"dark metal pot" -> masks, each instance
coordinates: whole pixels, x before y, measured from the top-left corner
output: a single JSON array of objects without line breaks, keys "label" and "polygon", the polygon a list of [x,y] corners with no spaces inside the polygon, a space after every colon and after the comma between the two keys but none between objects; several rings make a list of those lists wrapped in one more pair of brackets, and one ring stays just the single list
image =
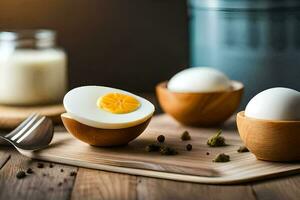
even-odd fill
[{"label": "dark metal pot", "polygon": [[212,66],[226,73],[230,78],[242,81],[246,85],[246,90],[243,105],[253,96],[260,91],[270,87],[281,86],[289,87],[300,91],[300,0],[193,0],[189,0],[190,16],[190,32],[191,66]]}]

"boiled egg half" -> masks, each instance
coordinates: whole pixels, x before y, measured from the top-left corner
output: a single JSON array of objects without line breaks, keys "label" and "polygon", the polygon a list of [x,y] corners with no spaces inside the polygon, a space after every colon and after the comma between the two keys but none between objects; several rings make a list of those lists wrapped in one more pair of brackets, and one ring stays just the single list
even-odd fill
[{"label": "boiled egg half", "polygon": [[155,109],[152,103],[143,98],[123,90],[101,86],[84,86],[73,89],[66,94],[64,98],[63,103],[68,115],[75,120],[85,125],[96,128],[107,129],[120,129],[132,127],[140,124],[152,117]]}]

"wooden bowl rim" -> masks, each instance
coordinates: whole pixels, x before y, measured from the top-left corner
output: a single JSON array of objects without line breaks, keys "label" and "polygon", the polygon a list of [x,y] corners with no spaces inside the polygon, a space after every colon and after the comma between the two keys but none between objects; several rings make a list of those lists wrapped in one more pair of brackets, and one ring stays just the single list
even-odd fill
[{"label": "wooden bowl rim", "polygon": [[237,117],[240,118],[244,119],[245,120],[250,120],[254,122],[265,123],[282,124],[295,124],[300,126],[300,119],[299,121],[295,120],[272,120],[258,119],[250,117],[245,116],[245,111],[239,111],[241,112],[237,113]]},{"label": "wooden bowl rim", "polygon": [[178,94],[189,94],[193,95],[206,94],[219,94],[230,93],[243,90],[244,88],[244,86],[242,82],[234,80],[230,80],[232,86],[230,90],[223,91],[205,92],[178,92],[170,91],[167,87],[167,85],[168,81],[164,81],[157,84],[156,87],[156,88],[160,88],[166,90],[171,93]]}]

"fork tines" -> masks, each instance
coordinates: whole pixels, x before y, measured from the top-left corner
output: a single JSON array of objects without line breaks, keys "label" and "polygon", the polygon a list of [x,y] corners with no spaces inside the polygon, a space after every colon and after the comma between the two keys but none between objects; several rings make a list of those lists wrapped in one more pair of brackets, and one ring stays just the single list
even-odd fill
[{"label": "fork tines", "polygon": [[11,140],[12,141],[19,143],[32,133],[44,120],[46,118],[43,116],[41,116],[35,113],[31,115],[25,120],[14,130],[12,132],[5,136],[6,138]]}]

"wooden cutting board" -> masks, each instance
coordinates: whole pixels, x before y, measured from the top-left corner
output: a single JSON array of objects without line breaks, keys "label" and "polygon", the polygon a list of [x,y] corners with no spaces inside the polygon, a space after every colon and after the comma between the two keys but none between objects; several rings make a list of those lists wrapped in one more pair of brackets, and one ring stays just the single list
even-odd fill
[{"label": "wooden cutting board", "polygon": [[[50,146],[46,149],[34,152],[23,151],[22,153],[27,156],[32,158],[84,167],[123,173],[160,178],[184,181],[213,184],[232,184],[245,182],[296,173],[300,173],[300,163],[275,163],[257,160],[251,152],[243,153],[238,153],[237,150],[242,143],[236,130],[234,119],[230,121],[223,127],[223,134],[227,140],[228,146],[224,147],[211,148],[206,145],[207,138],[215,134],[219,127],[210,129],[183,127],[166,115],[161,115],[153,118],[149,126],[143,134],[127,146],[108,148],[102,148],[90,146],[79,141],[63,130],[55,133],[54,139]],[[180,154],[173,156],[163,156],[156,152],[145,152],[145,146],[156,141],[156,137],[161,134],[165,135],[166,139],[165,143],[177,149]],[[218,163],[212,162],[213,158],[219,153],[225,153],[230,155],[232,161],[225,163]],[[180,135],[184,130],[188,130],[192,136],[192,140],[184,142],[180,140]],[[193,145],[193,151],[186,151],[185,146],[189,143]]]},{"label": "wooden cutting board", "polygon": [[37,113],[50,117],[56,124],[61,122],[60,114],[64,113],[66,111],[65,110],[62,104],[55,104],[51,105],[31,106],[10,106],[0,105],[0,128],[3,129],[12,129],[16,127],[25,119],[31,114],[33,113]]}]

